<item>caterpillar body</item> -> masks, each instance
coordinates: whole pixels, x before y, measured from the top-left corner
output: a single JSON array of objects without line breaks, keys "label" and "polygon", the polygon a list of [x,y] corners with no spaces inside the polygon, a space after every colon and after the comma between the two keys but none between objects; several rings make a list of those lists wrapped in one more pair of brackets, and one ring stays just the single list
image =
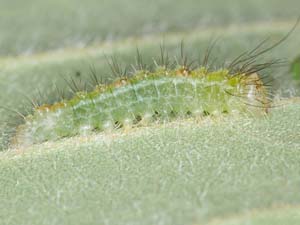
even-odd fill
[{"label": "caterpillar body", "polygon": [[267,98],[267,91],[257,73],[239,73],[231,74],[229,70],[223,69],[215,71],[210,71],[203,67],[193,70],[189,70],[183,67],[173,69],[159,68],[151,72],[142,70],[130,77],[125,77],[118,79],[110,85],[98,85],[93,92],[79,92],[73,99],[50,105],[44,105],[36,108],[33,114],[26,117],[24,124],[19,126],[14,139],[14,144],[32,144],[77,135],[95,130],[102,131],[147,124],[156,121],[168,121],[175,118],[190,116],[194,117],[227,113],[240,113],[253,114],[266,112],[269,106]]},{"label": "caterpillar body", "polygon": [[126,76],[126,71],[122,71],[118,63],[114,60],[109,64],[114,74],[121,77],[109,85],[98,83],[97,76],[93,72],[97,85],[93,92],[77,92],[71,100],[66,100],[50,105],[44,105],[36,107],[31,115],[25,116],[21,114],[24,123],[17,127],[15,134],[11,141],[11,145],[28,145],[88,133],[86,132],[111,130],[148,124],[154,121],[169,121],[173,119],[184,117],[199,117],[222,114],[266,114],[271,104],[270,94],[258,73],[275,65],[281,64],[281,60],[273,60],[263,62],[259,61],[260,56],[270,51],[285,41],[296,28],[300,21],[299,17],[292,29],[280,40],[269,46],[265,47],[266,39],[250,50],[245,52],[233,59],[225,69],[211,70],[208,64],[210,54],[215,43],[208,47],[202,64],[195,68],[191,67],[193,63],[189,63],[183,49],[183,42],[181,42],[181,62],[170,60],[162,45],[158,64],[154,59],[154,68],[143,63],[141,55],[137,49],[137,65],[132,76]]}]

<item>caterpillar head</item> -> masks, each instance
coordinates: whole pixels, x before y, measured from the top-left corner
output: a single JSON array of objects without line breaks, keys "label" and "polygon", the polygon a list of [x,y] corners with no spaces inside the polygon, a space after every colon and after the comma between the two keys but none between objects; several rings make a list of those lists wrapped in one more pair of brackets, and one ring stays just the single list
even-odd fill
[{"label": "caterpillar head", "polygon": [[252,74],[245,76],[245,77],[242,81],[242,82],[246,87],[245,92],[243,93],[247,99],[246,105],[247,103],[251,106],[256,107],[263,108],[266,113],[268,112],[271,103],[269,98],[268,97],[268,91],[266,87],[261,79],[257,73],[252,73]]}]

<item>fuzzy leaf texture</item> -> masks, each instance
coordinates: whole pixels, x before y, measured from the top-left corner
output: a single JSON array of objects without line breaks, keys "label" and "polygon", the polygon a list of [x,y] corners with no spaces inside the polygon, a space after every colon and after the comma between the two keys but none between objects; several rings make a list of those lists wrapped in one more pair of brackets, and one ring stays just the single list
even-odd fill
[{"label": "fuzzy leaf texture", "polygon": [[[241,117],[196,123],[192,120],[179,121],[163,125],[140,128],[126,134],[117,131],[112,134],[101,134],[84,137],[75,137],[55,142],[32,146],[28,149],[19,149],[1,155],[0,174],[1,191],[0,196],[0,220],[5,224],[29,224],[22,221],[30,221],[30,224],[50,224],[54,218],[57,224],[97,224],[101,223],[116,224],[205,224],[216,217],[226,224],[237,220],[236,224],[241,224],[252,217],[253,224],[271,224],[275,215],[292,224],[300,220],[293,205],[300,201],[299,193],[300,129],[300,104],[296,102],[272,109],[268,117]],[[264,208],[268,212],[248,217],[241,213],[256,208]],[[222,215],[232,215],[238,219],[224,220]],[[281,205],[290,205],[291,209],[280,210]],[[265,218],[265,223],[262,223],[260,218]]]}]

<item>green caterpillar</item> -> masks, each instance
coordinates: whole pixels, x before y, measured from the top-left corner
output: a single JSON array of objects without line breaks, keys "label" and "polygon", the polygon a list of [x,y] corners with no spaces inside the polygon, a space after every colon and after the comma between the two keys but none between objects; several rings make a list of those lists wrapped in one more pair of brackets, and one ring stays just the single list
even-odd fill
[{"label": "green caterpillar", "polygon": [[141,56],[137,50],[137,67],[134,74],[129,77],[120,68],[114,59],[110,65],[113,73],[121,77],[109,85],[99,84],[95,75],[97,85],[93,92],[78,92],[71,100],[67,100],[51,105],[43,105],[35,108],[33,114],[26,116],[21,115],[25,122],[17,128],[14,136],[11,141],[11,145],[29,145],[87,133],[93,131],[102,131],[123,128],[130,128],[135,126],[146,125],[155,121],[169,121],[173,119],[185,117],[201,117],[210,115],[229,114],[265,114],[270,107],[270,94],[258,73],[273,65],[277,65],[281,61],[275,60],[262,63],[258,61],[259,57],[284,42],[295,29],[300,21],[300,16],[292,29],[282,38],[271,46],[264,48],[265,40],[260,43],[254,48],[239,55],[224,69],[210,70],[207,62],[213,46],[208,47],[202,64],[196,68],[191,68],[193,63],[188,63],[187,57],[183,53],[183,42],[181,46],[181,64],[176,60],[172,64],[161,46],[161,54],[160,63],[154,62],[155,68],[150,69],[142,61]]},{"label": "green caterpillar", "polygon": [[204,66],[192,71],[183,66],[176,69],[168,69],[160,67],[152,72],[142,70],[133,76],[121,78],[109,85],[98,85],[94,91],[89,93],[79,92],[73,99],[50,105],[44,105],[36,108],[33,114],[26,117],[23,125],[19,126],[14,140],[14,144],[32,144],[77,135],[95,130],[102,131],[147,124],[156,121],[168,121],[174,118],[190,116],[198,116],[215,115],[225,113],[249,113],[266,112],[269,106],[267,98],[267,93],[262,82],[256,73],[240,73],[232,74],[226,69],[210,72]]}]

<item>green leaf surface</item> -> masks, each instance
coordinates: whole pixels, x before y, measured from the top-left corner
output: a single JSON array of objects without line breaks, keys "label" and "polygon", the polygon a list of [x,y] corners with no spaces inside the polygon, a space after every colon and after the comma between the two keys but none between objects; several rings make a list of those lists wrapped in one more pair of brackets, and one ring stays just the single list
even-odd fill
[{"label": "green leaf surface", "polygon": [[244,24],[250,22],[286,19],[293,19],[299,16],[299,0],[267,0],[263,1],[257,0],[227,0],[226,4],[221,0],[208,1],[190,0],[158,0],[149,2],[148,0],[87,0],[83,1],[77,0],[27,0],[26,2],[18,0],[1,0],[0,17],[0,55],[15,55],[22,54],[26,55],[38,52],[65,47],[80,48],[103,41],[108,42],[128,37],[149,35],[157,33],[182,30],[184,31],[216,25]]},{"label": "green leaf surface", "polygon": [[255,118],[227,118],[211,120],[205,120],[201,122],[186,121],[157,126],[141,128],[132,131],[86,137],[78,137],[34,146],[28,149],[21,149],[10,152],[2,153],[0,167],[0,220],[5,224],[160,224],[204,224],[215,218],[236,214],[257,208],[267,208],[276,205],[291,205],[300,203],[299,189],[300,133],[300,103],[293,103],[273,110],[267,117]]},{"label": "green leaf surface", "polygon": [[300,56],[298,57],[292,62],[291,66],[291,70],[293,74],[293,78],[296,80],[300,80]]}]

